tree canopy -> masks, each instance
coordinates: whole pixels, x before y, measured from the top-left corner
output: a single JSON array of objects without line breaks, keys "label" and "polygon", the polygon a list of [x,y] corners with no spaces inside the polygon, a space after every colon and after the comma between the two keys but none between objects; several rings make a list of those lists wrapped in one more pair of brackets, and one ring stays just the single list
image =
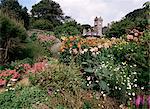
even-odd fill
[{"label": "tree canopy", "polygon": [[41,0],[40,2],[32,6],[32,8],[31,12],[33,17],[39,19],[46,19],[50,21],[55,26],[61,23],[61,21],[63,18],[63,12],[59,4],[51,0]]},{"label": "tree canopy", "polygon": [[29,24],[29,16],[27,12],[28,11],[26,7],[22,7],[19,3],[18,0],[1,0],[0,4],[0,8],[2,11],[3,12],[8,14],[10,18],[11,17],[12,17],[18,20],[22,20],[24,24],[25,28],[28,28]]},{"label": "tree canopy", "polygon": [[72,21],[68,21],[59,26],[58,26],[54,29],[55,31],[54,30],[55,35],[57,35],[59,37],[62,35],[72,36],[81,34],[81,32],[82,28],[80,24],[79,24],[74,20]]}]

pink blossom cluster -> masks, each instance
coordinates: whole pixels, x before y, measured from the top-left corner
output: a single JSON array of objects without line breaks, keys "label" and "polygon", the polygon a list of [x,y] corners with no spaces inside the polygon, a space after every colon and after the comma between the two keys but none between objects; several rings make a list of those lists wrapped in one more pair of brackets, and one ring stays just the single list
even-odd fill
[{"label": "pink blossom cluster", "polygon": [[22,65],[24,69],[26,74],[30,73],[30,72],[34,73],[42,71],[46,69],[47,62],[45,61],[41,62],[36,63],[32,66],[28,64],[24,64]]},{"label": "pink blossom cluster", "polygon": [[6,84],[7,83],[7,79],[14,80],[15,79],[19,79],[20,78],[20,74],[15,70],[3,70],[5,71],[1,71],[0,74],[0,86],[2,86]]},{"label": "pink blossom cluster", "polygon": [[41,42],[53,41],[57,38],[54,36],[43,35],[39,35],[38,38],[38,40],[43,41]]},{"label": "pink blossom cluster", "polygon": [[46,61],[42,61],[44,62],[39,62],[34,64],[34,65],[31,66],[30,64],[22,64],[17,67],[14,68],[17,68],[14,70],[7,70],[9,69],[1,71],[0,74],[0,86],[2,86],[6,85],[6,83],[10,80],[15,81],[19,79],[21,75],[20,74],[20,73],[17,69],[19,69],[21,67],[23,67],[24,71],[23,69],[23,73],[27,74],[31,72],[32,73],[41,72],[39,71],[44,71],[46,69],[47,63]]},{"label": "pink blossom cluster", "polygon": [[134,29],[131,31],[130,32],[127,36],[127,40],[129,41],[133,41],[132,40],[137,42],[138,41],[139,41],[140,36],[143,35],[143,32],[140,32],[136,29]]},{"label": "pink blossom cluster", "polygon": [[147,104],[147,109],[150,109],[150,94],[148,97],[144,97],[144,95],[137,95],[133,102],[135,105],[136,109],[139,109],[141,104],[141,106],[144,106],[144,104]]}]

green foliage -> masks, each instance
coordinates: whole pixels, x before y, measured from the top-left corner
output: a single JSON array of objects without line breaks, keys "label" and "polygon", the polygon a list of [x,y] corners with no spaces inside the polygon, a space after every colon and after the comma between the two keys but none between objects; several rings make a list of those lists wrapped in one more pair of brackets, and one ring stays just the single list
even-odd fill
[{"label": "green foliage", "polygon": [[137,9],[132,12],[129,13],[121,20],[112,24],[110,29],[107,30],[106,35],[108,37],[120,37],[125,34],[126,34],[128,30],[135,28],[139,28],[137,29],[144,31],[142,30],[146,29],[146,27],[148,24],[147,11],[150,9],[144,8],[140,8],[142,9]]},{"label": "green foliage", "polygon": [[88,102],[84,102],[83,109],[91,109],[91,104]]},{"label": "green foliage", "polygon": [[39,19],[43,18],[41,19],[46,19],[50,21],[55,26],[60,24],[61,22],[63,13],[61,8],[59,4],[51,0],[41,0],[37,5],[36,3],[33,7],[32,5],[32,11],[31,9],[32,16],[37,18]]},{"label": "green foliage", "polygon": [[25,51],[20,54],[21,56],[21,54],[27,56],[25,57],[33,58],[31,59],[35,60],[40,57],[47,56],[48,58],[51,54],[49,53],[51,52],[46,49],[48,48],[44,48],[39,41],[35,40],[37,41],[33,41],[29,43],[25,44],[25,47],[23,51]]},{"label": "green foliage", "polygon": [[32,107],[33,105],[34,104],[41,103],[45,102],[44,103],[48,101],[46,101],[47,97],[44,91],[41,90],[36,87],[21,87],[19,86],[16,90],[12,91],[5,92],[0,94],[0,101],[1,109],[9,109],[18,108],[16,109],[21,108],[34,108]]},{"label": "green foliage", "polygon": [[11,17],[14,18],[18,20],[22,20],[24,24],[24,27],[27,29],[29,25],[29,16],[27,12],[28,11],[26,7],[22,7],[19,3],[18,0],[1,0],[0,7],[0,8],[3,12],[8,14],[10,18]]},{"label": "green foliage", "polygon": [[49,67],[46,71],[33,75],[30,77],[31,83],[34,85],[38,85],[43,89],[47,90],[48,88],[52,88],[53,94],[56,92],[62,91],[65,90],[63,91],[68,91],[70,93],[77,93],[77,92],[82,84],[82,83],[79,69],[80,68],[75,65],[74,64],[69,66],[64,65],[62,64],[56,63],[49,66]]},{"label": "green foliage", "polygon": [[13,57],[12,56],[16,51],[15,52],[16,48],[21,48],[20,45],[25,40],[27,35],[26,32],[25,28],[18,22],[12,19],[11,19],[7,16],[1,12],[0,13],[0,31],[1,29],[0,38],[0,47],[2,50],[0,51],[1,55],[0,53],[1,56],[0,63],[4,63],[4,62],[8,61],[8,57],[10,61],[11,61]]},{"label": "green foliage", "polygon": [[79,23],[78,25],[76,21],[69,21],[71,22],[66,22],[60,26],[57,26],[54,30],[55,35],[59,38],[60,38],[60,37],[65,35],[66,36],[73,36],[81,34],[81,27]]},{"label": "green foliage", "polygon": [[41,19],[39,20],[34,21],[31,27],[31,28],[35,29],[48,30],[53,30],[53,26],[51,22],[48,20]]}]

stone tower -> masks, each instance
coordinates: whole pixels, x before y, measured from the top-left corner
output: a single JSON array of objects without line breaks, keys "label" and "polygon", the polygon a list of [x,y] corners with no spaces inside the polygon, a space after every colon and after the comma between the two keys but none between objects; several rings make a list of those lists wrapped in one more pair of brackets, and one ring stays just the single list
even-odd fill
[{"label": "stone tower", "polygon": [[102,24],[103,20],[100,16],[99,19],[97,16],[94,20],[94,30],[97,36],[102,36]]}]

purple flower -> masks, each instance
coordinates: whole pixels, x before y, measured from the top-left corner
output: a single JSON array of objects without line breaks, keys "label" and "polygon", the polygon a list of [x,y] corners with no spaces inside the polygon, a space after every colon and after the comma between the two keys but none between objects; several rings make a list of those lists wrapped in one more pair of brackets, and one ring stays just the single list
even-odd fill
[{"label": "purple flower", "polygon": [[52,95],[52,91],[53,91],[52,87],[49,87],[48,90],[48,94],[51,95]]},{"label": "purple flower", "polygon": [[150,94],[147,99],[147,101],[149,109],[150,109]]}]

